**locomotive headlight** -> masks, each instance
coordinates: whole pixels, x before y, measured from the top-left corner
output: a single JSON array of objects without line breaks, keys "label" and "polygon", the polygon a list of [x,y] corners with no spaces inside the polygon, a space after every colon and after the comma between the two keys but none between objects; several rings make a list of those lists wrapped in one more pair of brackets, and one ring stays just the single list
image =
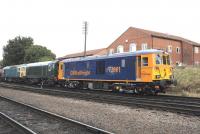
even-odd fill
[{"label": "locomotive headlight", "polygon": [[156,79],[158,79],[162,76],[159,75],[155,75]]},{"label": "locomotive headlight", "polygon": [[118,86],[116,86],[116,90],[119,90],[121,88]]}]

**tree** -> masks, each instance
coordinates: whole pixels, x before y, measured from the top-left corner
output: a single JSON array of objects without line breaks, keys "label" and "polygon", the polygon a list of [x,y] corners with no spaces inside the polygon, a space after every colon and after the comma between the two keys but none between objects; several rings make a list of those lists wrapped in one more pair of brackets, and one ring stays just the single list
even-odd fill
[{"label": "tree", "polygon": [[9,40],[7,45],[3,47],[3,66],[14,65],[20,64],[24,63],[25,52],[29,47],[33,45],[33,39],[30,37],[24,37],[17,36],[17,37],[13,38],[15,39]]},{"label": "tree", "polygon": [[37,62],[41,61],[54,60],[56,57],[57,56],[45,47],[38,45],[32,45],[32,46],[27,49],[26,48],[25,54],[26,52],[24,59],[25,63]]},{"label": "tree", "polygon": [[0,60],[0,70],[3,66],[3,60]]},{"label": "tree", "polygon": [[16,65],[26,63],[37,62],[41,61],[54,60],[56,56],[56,55],[49,50],[45,47],[40,46],[38,45],[34,45],[33,40],[31,37],[22,37],[18,36],[13,39],[8,41],[7,45],[3,47],[3,66]]}]

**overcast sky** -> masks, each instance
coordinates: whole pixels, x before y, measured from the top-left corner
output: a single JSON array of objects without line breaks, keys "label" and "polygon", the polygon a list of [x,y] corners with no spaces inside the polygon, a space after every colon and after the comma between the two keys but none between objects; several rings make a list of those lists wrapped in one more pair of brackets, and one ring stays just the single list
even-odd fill
[{"label": "overcast sky", "polygon": [[4,45],[6,45],[8,40],[20,35],[21,36],[32,37],[35,44],[42,45],[50,49],[59,57],[71,53],[83,51],[84,47],[84,38],[82,30],[83,21],[89,21],[89,27],[87,45],[88,50],[107,47],[109,45],[126,30],[131,26],[134,27],[166,33],[180,36],[200,43],[200,0],[130,0],[57,0],[1,0],[0,3],[0,59],[2,59],[2,49]]}]

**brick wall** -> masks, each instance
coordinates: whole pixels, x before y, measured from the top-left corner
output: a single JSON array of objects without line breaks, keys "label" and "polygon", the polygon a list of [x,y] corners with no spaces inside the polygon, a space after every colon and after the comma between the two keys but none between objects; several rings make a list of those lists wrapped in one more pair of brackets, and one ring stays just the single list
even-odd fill
[{"label": "brick wall", "polygon": [[189,44],[185,42],[182,43],[183,48],[182,46],[183,56],[183,63],[189,65],[193,65],[193,45]]},{"label": "brick wall", "polygon": [[104,49],[100,51],[93,55],[106,55],[107,53],[107,49]]},{"label": "brick wall", "polygon": [[[145,30],[138,29],[132,28],[130,28],[127,30],[118,38],[110,45],[106,48],[107,53],[109,53],[109,52],[112,48],[115,54],[117,52],[117,48],[120,44],[121,45],[124,47],[124,52],[128,52],[130,49],[130,45],[131,43],[135,43],[137,47],[136,48],[137,50],[141,50],[142,48],[142,44],[145,43],[148,45],[148,49],[154,48],[155,49],[161,49],[165,51],[168,51],[168,46],[171,46],[172,48],[172,52],[169,52],[171,56],[172,62],[172,64],[181,63],[185,64],[186,65],[193,65],[195,61],[200,63],[200,46],[199,49],[199,53],[197,54],[194,53],[194,48],[192,44],[188,44],[186,40],[186,42],[181,40],[168,38],[167,39],[168,35],[165,35],[166,37],[152,35],[151,32],[145,32]],[[177,52],[177,48],[179,48],[179,52]]]},{"label": "brick wall", "polygon": [[130,28],[126,31],[117,39],[107,48],[107,52],[109,52],[110,49],[114,49],[114,52],[117,52],[117,48],[119,45],[123,45],[124,47],[124,52],[128,52],[129,50],[130,45],[131,43],[135,43],[137,48],[137,50],[141,50],[141,45],[142,43],[146,43],[148,44],[148,48],[152,48],[152,39],[150,35],[140,32],[136,30],[132,29],[130,29]]}]

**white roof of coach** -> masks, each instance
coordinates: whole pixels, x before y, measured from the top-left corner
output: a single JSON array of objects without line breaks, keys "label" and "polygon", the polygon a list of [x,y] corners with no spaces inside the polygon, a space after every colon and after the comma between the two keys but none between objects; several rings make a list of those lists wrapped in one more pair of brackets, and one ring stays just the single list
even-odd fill
[{"label": "white roof of coach", "polygon": [[26,64],[26,67],[35,66],[43,66],[47,65],[53,61],[46,61],[44,62],[38,62]]},{"label": "white roof of coach", "polygon": [[21,65],[13,65],[11,66],[7,66],[2,69],[4,70],[5,69],[9,69],[13,67],[19,67]]}]

